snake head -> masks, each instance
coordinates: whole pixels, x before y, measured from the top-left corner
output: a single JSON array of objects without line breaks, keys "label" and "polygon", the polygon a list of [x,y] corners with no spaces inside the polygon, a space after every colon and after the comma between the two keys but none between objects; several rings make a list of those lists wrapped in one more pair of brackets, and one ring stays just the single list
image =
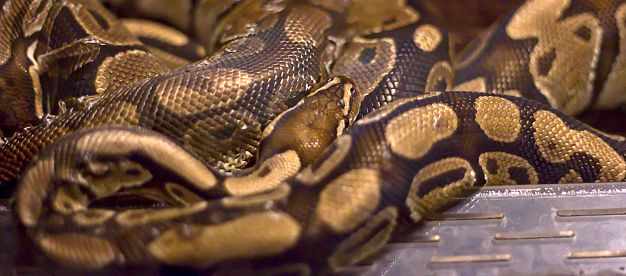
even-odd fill
[{"label": "snake head", "polygon": [[348,77],[342,76],[332,77],[321,83],[306,97],[293,107],[278,116],[264,130],[258,158],[261,161],[289,149],[295,149],[303,166],[309,163],[320,155],[322,151],[343,133],[344,129],[354,121],[359,112],[361,102],[363,98],[355,82]]},{"label": "snake head", "polygon": [[338,120],[343,118],[344,124],[339,126],[343,129],[338,131],[338,135],[340,135],[344,128],[352,124],[358,115],[363,96],[354,81],[350,78],[346,76],[336,76],[328,79],[312,92],[308,97],[311,103],[320,103],[324,106],[316,109],[326,117],[333,117]]}]

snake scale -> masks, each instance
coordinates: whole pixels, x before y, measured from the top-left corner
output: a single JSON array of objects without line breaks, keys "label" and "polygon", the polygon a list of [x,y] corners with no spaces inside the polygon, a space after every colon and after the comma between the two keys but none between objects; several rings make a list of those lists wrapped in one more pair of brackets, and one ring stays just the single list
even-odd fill
[{"label": "snake scale", "polygon": [[571,117],[585,110],[618,108],[626,101],[626,1],[530,0],[496,23],[451,62],[446,33],[429,14],[402,1],[361,0],[347,1],[318,0],[169,1],[147,0],[112,1],[106,4],[129,14],[138,14],[176,26],[179,30],[148,21],[116,18],[99,2],[92,0],[3,0],[0,21],[0,191],[13,196],[16,219],[33,244],[57,266],[81,272],[128,266],[162,265],[222,272],[263,272],[267,274],[316,274],[354,265],[375,253],[390,239],[418,225],[424,215],[448,206],[453,199],[479,186],[623,181],[626,176],[626,145],[622,136],[605,134]]}]

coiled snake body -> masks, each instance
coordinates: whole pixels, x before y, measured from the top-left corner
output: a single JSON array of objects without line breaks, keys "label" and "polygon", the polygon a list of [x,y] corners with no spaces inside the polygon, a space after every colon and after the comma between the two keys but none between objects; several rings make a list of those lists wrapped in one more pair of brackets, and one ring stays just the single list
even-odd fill
[{"label": "coiled snake body", "polygon": [[[380,6],[377,1],[227,1],[219,5],[210,1],[198,1],[191,18],[167,17],[196,36],[204,46],[222,46],[210,57],[185,65],[187,59],[198,59],[205,50],[176,31],[128,20],[125,27],[98,3],[87,0],[44,1],[8,0],[3,3],[0,66],[1,129],[7,139],[0,147],[0,189],[14,190],[16,218],[39,249],[59,265],[87,270],[116,266],[156,264],[223,270],[239,262],[249,262],[249,268],[273,273],[329,271],[355,264],[377,251],[385,242],[475,186],[488,185],[623,181],[626,174],[624,138],[600,132],[568,116],[592,107],[611,108],[623,103],[626,4],[613,0],[598,6],[586,1],[529,1],[484,34],[452,66],[447,53],[447,36],[427,15],[398,1]],[[129,30],[139,31],[138,24],[149,30],[142,41],[180,50],[178,57],[142,43]],[[141,7],[141,1],[127,1],[127,5]]]}]

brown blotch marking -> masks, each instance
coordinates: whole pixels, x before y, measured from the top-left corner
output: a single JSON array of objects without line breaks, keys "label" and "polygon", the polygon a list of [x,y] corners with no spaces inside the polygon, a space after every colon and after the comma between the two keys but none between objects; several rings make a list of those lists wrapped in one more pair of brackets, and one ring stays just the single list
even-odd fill
[{"label": "brown blotch marking", "polygon": [[330,15],[318,8],[307,6],[301,6],[292,10],[287,17],[284,24],[285,32],[286,36],[293,42],[301,43],[312,47],[316,47],[322,44],[325,30],[329,28],[332,24],[332,19]]},{"label": "brown blotch marking", "polygon": [[265,191],[275,188],[283,181],[289,177],[294,175],[300,170],[301,164],[298,154],[294,150],[290,150],[271,157],[263,162],[258,168],[250,174],[242,177],[232,177],[226,178],[223,185],[226,190],[232,195],[239,196],[248,195]]},{"label": "brown blotch marking", "polygon": [[[353,79],[361,90],[361,93],[365,96],[372,92],[378,85],[381,80],[392,70],[396,62],[396,46],[392,38],[368,39],[357,37],[349,43],[344,52],[332,68],[331,75],[344,75]],[[371,48],[373,53],[368,53],[367,61],[360,57]]]},{"label": "brown blotch marking", "polygon": [[524,158],[511,154],[503,152],[487,152],[479,155],[479,163],[485,173],[486,185],[510,185],[533,184],[538,184],[538,174],[530,163]]},{"label": "brown blotch marking", "polygon": [[519,108],[512,102],[504,98],[492,96],[483,96],[475,100],[476,117],[476,121],[483,131],[489,138],[499,142],[505,142],[509,143],[515,141],[519,135],[521,128],[521,117]]},{"label": "brown blotch marking", "polygon": [[115,211],[102,209],[95,209],[91,208],[93,209],[88,209],[82,212],[78,212],[72,216],[74,222],[82,226],[89,227],[102,225],[104,223],[109,219],[115,215]]},{"label": "brown blotch marking", "polygon": [[41,248],[47,256],[59,263],[68,266],[79,267],[87,269],[99,269],[113,262],[118,254],[118,250],[110,243],[106,240],[98,237],[75,233],[62,233],[60,234],[44,234],[38,241]]},{"label": "brown blotch marking", "polygon": [[232,106],[246,95],[246,91],[255,80],[253,76],[238,69],[228,68],[219,68],[210,70],[198,78],[193,78],[183,75],[170,78],[158,84],[156,88],[158,101],[167,111],[180,116],[188,116],[196,114],[212,109],[228,108]]},{"label": "brown blotch marking", "polygon": [[[602,35],[603,31],[599,19],[590,12],[580,13],[562,19],[562,15],[571,4],[571,0],[541,1],[534,0],[524,3],[511,18],[506,28],[507,35],[514,40],[527,39],[536,39],[537,41],[530,54],[529,69],[534,81],[535,85],[548,100],[551,106],[568,114],[574,114],[587,107],[592,100],[593,92],[594,73],[601,50]],[[582,38],[576,32],[582,27],[589,29],[589,39]],[[551,62],[550,66],[544,62]],[[554,56],[550,53],[554,51]]]},{"label": "brown blotch marking", "polygon": [[415,44],[422,50],[426,52],[431,52],[437,48],[442,40],[442,35],[438,28],[429,24],[425,24],[420,26],[414,31],[413,36],[413,40]]},{"label": "brown blotch marking", "polygon": [[147,247],[148,252],[161,262],[169,265],[184,266],[199,268],[206,268],[216,263],[234,259],[248,259],[279,254],[294,246],[297,242],[301,232],[301,227],[298,222],[286,213],[278,212],[266,212],[262,213],[255,213],[220,224],[207,226],[185,225],[188,231],[182,231],[178,229],[170,229],[150,243]]},{"label": "brown blotch marking", "polygon": [[584,183],[584,181],[579,173],[572,169],[558,181],[559,184],[576,183]]},{"label": "brown blotch marking", "polygon": [[429,72],[425,88],[426,92],[443,91],[452,89],[454,74],[451,66],[448,61],[440,61],[435,63]]},{"label": "brown blotch marking", "polygon": [[[436,209],[447,203],[454,197],[466,190],[474,184],[476,180],[475,173],[468,161],[457,157],[450,157],[430,164],[422,168],[414,177],[405,202],[411,212],[411,218],[416,222],[421,220],[423,215]],[[446,181],[442,183],[433,183],[441,187],[425,187],[424,184],[433,179],[438,179]],[[441,178],[450,173],[456,174],[461,171],[463,172],[462,177]]]},{"label": "brown blotch marking", "polygon": [[119,213],[115,218],[117,223],[125,227],[133,227],[150,223],[170,220],[194,214],[204,210],[208,206],[207,202],[202,201],[188,206],[171,208],[161,210],[147,209],[130,210]]},{"label": "brown blotch marking", "polygon": [[612,148],[601,139],[593,134],[586,130],[579,131],[568,128],[561,118],[552,112],[541,110],[534,114],[535,121],[533,124],[534,131],[533,135],[542,156],[548,161],[554,163],[560,163],[568,161],[574,153],[579,152],[589,154],[597,160],[601,168],[598,178],[595,182],[613,182],[622,181],[626,174],[626,163],[622,157]]},{"label": "brown blotch marking", "polygon": [[499,167],[497,160],[493,159],[488,159],[486,162],[486,167],[485,165],[486,172],[490,173],[491,174],[497,174]]},{"label": "brown blotch marking", "polygon": [[392,151],[397,154],[406,158],[416,159],[426,154],[433,144],[438,141],[448,137],[457,129],[458,119],[453,109],[446,105],[441,103],[435,103],[427,106],[414,108],[406,112],[391,119],[385,128],[385,134]]},{"label": "brown blotch marking", "polygon": [[363,260],[379,250],[383,246],[388,242],[397,223],[398,211],[396,207],[388,206],[370,219],[361,227],[338,245],[336,249],[329,258],[330,265],[334,268],[338,268],[353,265]]},{"label": "brown blotch marking", "polygon": [[146,78],[158,73],[167,71],[167,69],[159,63],[146,52],[141,50],[130,50],[128,51],[119,53],[112,57],[107,57],[98,68],[94,83],[97,93],[110,92],[116,91],[127,85]]},{"label": "brown blotch marking", "polygon": [[378,206],[378,202],[380,199],[380,185],[382,180],[376,170],[362,168],[349,171],[332,180],[324,189],[320,195],[315,214],[320,221],[328,226],[334,231],[338,233],[345,233],[354,230],[363,222],[372,215]]}]

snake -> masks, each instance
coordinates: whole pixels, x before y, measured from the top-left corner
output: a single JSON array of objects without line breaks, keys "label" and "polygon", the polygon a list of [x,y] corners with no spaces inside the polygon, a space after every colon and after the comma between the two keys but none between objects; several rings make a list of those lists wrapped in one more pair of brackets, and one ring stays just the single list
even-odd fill
[{"label": "snake", "polygon": [[118,18],[96,0],[4,0],[2,6],[0,41],[0,191],[13,198],[16,221],[33,245],[56,266],[85,273],[125,267],[150,266],[184,267],[208,272],[319,275],[352,266],[376,254],[387,242],[419,226],[425,215],[447,208],[455,199],[482,186],[623,181],[626,176],[626,144],[624,137],[599,131],[572,117],[586,110],[616,108],[623,105],[626,35],[626,5],[623,1],[529,0],[492,26],[453,61],[450,57],[447,34],[426,11],[401,1],[356,0],[352,1],[301,0],[267,1],[110,1],[107,6],[162,22]]}]

